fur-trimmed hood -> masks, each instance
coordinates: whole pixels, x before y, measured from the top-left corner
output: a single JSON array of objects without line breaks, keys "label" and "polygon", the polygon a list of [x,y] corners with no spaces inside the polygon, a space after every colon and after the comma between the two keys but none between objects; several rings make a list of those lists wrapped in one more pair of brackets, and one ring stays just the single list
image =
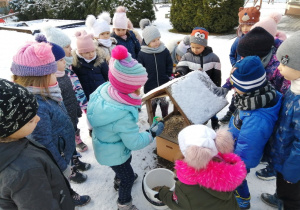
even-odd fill
[{"label": "fur-trimmed hood", "polygon": [[[96,63],[95,61],[94,66],[98,66],[103,62],[104,62],[106,58],[106,54],[105,50],[98,47],[96,47],[96,53],[97,57],[96,58]],[[79,59],[81,59],[77,56],[76,51],[76,49],[72,50],[73,61],[72,65],[78,68],[80,68],[80,64]]]},{"label": "fur-trimmed hood", "polygon": [[237,155],[232,153],[224,154],[219,153],[218,156],[223,161],[219,162],[212,160],[208,163],[207,167],[203,169],[197,170],[187,165],[187,163],[181,160],[176,161],[175,166],[176,171],[178,179],[183,183],[189,185],[194,185],[198,184],[203,187],[222,192],[229,192],[234,190],[242,183],[245,178],[247,174],[246,168],[244,162]]}]

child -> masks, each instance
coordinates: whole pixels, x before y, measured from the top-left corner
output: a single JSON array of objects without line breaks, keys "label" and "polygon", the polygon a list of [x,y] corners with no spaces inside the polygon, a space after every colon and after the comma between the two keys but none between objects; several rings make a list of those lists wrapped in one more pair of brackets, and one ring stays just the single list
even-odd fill
[{"label": "child", "polygon": [[[239,17],[239,25],[237,31],[237,37],[233,43],[231,47],[230,53],[229,56],[232,67],[239,59],[240,61],[241,57],[238,53],[237,51],[237,47],[239,42],[250,30],[253,25],[259,21],[260,17],[260,6],[255,7],[244,8],[240,6],[238,15]],[[233,103],[233,99],[232,99],[227,112],[225,116],[223,116],[220,120],[221,123],[226,124],[230,121],[230,119],[236,108]],[[226,84],[222,86],[226,88]]]},{"label": "child", "polygon": [[[276,121],[278,117],[278,113],[281,105],[281,99],[282,95],[277,91],[274,88],[266,78],[266,73],[259,56],[247,56],[235,64],[230,77],[234,87],[235,92],[234,99],[234,103],[237,108],[230,121],[229,126],[229,130],[233,135],[235,142],[235,148],[234,153],[238,154],[245,163],[248,173],[251,168],[255,168],[259,163],[263,153],[264,148],[271,134]],[[250,194],[246,180],[236,189],[236,198],[241,209],[250,209]]]},{"label": "child", "polygon": [[170,51],[169,47],[168,49],[170,52],[173,63],[173,67],[177,67],[176,66],[181,59],[182,57],[187,51],[190,47],[190,36],[185,36],[180,42],[175,44],[174,48]]},{"label": "child", "polygon": [[0,209],[45,209],[46,206],[51,209],[60,209],[69,210],[75,208],[70,192],[70,185],[61,172],[54,160],[50,152],[41,145],[26,138],[35,128],[40,118],[37,114],[38,108],[38,104],[35,97],[27,90],[23,87],[3,79],[0,79],[0,112],[3,114],[0,118],[0,150],[1,154],[0,173],[1,184],[0,191]]},{"label": "child", "polygon": [[[61,91],[58,85],[55,74],[57,70],[57,65],[52,50],[53,46],[48,43],[42,42],[43,43],[31,42],[33,43],[28,43],[21,48],[13,58],[13,62],[11,68],[13,75],[13,81],[27,88],[30,92],[34,94],[38,102],[39,106],[37,113],[40,118],[40,120],[33,132],[28,137],[38,142],[44,146],[50,151],[59,167],[66,177],[69,178],[71,174],[71,169],[70,162],[75,150],[75,132],[73,126],[62,101]],[[80,196],[73,191],[72,195],[76,206],[86,205],[90,200],[90,196]]]},{"label": "child", "polygon": [[300,209],[300,174],[299,157],[300,147],[299,143],[300,137],[299,119],[300,83],[299,84],[300,73],[299,46],[296,44],[300,43],[300,30],[286,40],[282,44],[278,49],[276,55],[278,60],[280,60],[280,64],[279,68],[280,72],[286,79],[291,81],[291,85],[285,95],[279,115],[279,118],[274,129],[268,145],[266,149],[267,156],[269,157],[270,165],[271,163],[277,172],[276,179],[276,193],[273,195],[266,193],[261,194],[261,199],[268,204],[272,205],[272,198],[277,197],[283,201],[283,208],[288,210],[291,209]]},{"label": "child", "polygon": [[117,45],[121,45],[125,46],[130,54],[131,54],[132,58],[137,59],[138,54],[141,48],[140,44],[134,33],[130,30],[128,30],[128,19],[126,16],[126,11],[125,7],[121,6],[117,7],[117,8],[113,18],[113,31],[110,36],[114,37],[117,41]]},{"label": "child", "polygon": [[216,133],[212,129],[202,125],[192,125],[185,128],[179,133],[178,140],[180,149],[183,155],[183,159],[175,161],[175,167],[178,180],[176,183],[174,193],[165,187],[161,188],[155,197],[167,205],[170,209],[177,210],[185,209],[186,210],[201,210],[224,209],[236,210],[240,209],[236,200],[233,192],[243,181],[247,173],[245,168],[245,164],[241,161],[240,157],[232,153],[234,142],[230,133],[225,130],[220,130]]},{"label": "child", "polygon": [[163,131],[157,132],[150,130],[151,134],[147,132],[143,132],[139,133],[139,128],[137,124],[138,120],[138,108],[141,107],[141,99],[139,96],[139,88],[144,85],[147,80],[147,74],[145,68],[135,60],[133,59],[124,46],[116,46],[112,51],[112,57],[110,61],[109,82],[102,85],[92,94],[89,102],[87,116],[93,128],[93,141],[94,153],[98,162],[102,165],[110,166],[115,173],[114,186],[116,190],[119,190],[119,196],[117,203],[119,210],[128,210],[126,209],[138,210],[132,203],[131,190],[134,182],[137,178],[137,174],[134,173],[130,163],[132,158],[131,153],[132,150],[139,150],[150,144],[155,136],[160,134]]},{"label": "child", "polygon": [[[64,59],[66,62],[65,71],[69,78],[72,83],[73,89],[75,91],[75,95],[77,99],[77,102],[82,110],[86,110],[87,106],[87,99],[85,95],[79,80],[77,76],[74,71],[73,71],[71,66],[73,61],[73,57],[71,54],[71,40],[61,29],[50,26],[51,25],[47,25],[43,27],[42,27],[41,31],[46,36],[48,41],[56,44],[63,48],[66,56],[65,55]],[[87,145],[83,142],[80,136],[80,128],[79,130],[76,123],[75,130],[75,136],[76,148],[80,151],[78,152],[83,152],[87,150],[88,149]]]},{"label": "child", "polygon": [[92,15],[88,15],[86,21],[86,25],[88,29],[92,31],[94,38],[97,42],[97,45],[105,51],[105,56],[107,61],[111,60],[110,59],[111,54],[111,50],[116,46],[117,42],[115,38],[111,37],[110,36],[110,28],[109,23],[110,25],[111,20],[110,16],[108,12],[104,12],[99,15],[97,19]]},{"label": "child", "polygon": [[[142,25],[143,33],[142,31],[143,40],[143,44],[140,51],[138,55],[138,61],[145,67],[148,74],[148,79],[144,87],[144,92],[145,94],[157,87],[164,84],[169,81],[172,73],[173,63],[170,54],[168,50],[165,46],[160,40],[161,36],[157,28],[153,26]],[[161,109],[162,115],[163,118],[168,115],[168,110],[169,104],[164,96],[163,97],[152,100],[152,106],[153,116],[155,116],[156,109],[158,103]]]},{"label": "child", "polygon": [[[221,84],[221,66],[220,61],[218,56],[213,52],[211,47],[207,46],[209,32],[205,28],[197,27],[193,29],[191,34],[190,39],[191,48],[187,50],[187,53],[182,57],[180,61],[177,65],[175,73],[175,77],[182,76],[194,70],[198,70],[205,71],[210,78],[215,84],[219,88]],[[214,130],[218,129],[220,125],[218,123],[218,119],[216,115],[211,118],[211,125]]]}]

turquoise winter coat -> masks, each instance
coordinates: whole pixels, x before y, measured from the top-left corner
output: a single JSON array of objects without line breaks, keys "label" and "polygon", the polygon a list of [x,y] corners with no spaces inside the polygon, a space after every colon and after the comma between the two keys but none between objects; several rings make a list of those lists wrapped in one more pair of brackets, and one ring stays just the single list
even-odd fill
[{"label": "turquoise winter coat", "polygon": [[93,128],[92,140],[93,144],[95,157],[100,164],[110,166],[120,165],[127,161],[131,155],[131,150],[139,150],[150,144],[153,140],[152,136],[147,132],[139,132],[139,128],[137,124],[138,120],[138,110],[139,106],[131,106],[120,103],[114,100],[108,95],[107,90],[111,82],[106,82],[95,90],[90,96],[87,112],[87,117]]}]

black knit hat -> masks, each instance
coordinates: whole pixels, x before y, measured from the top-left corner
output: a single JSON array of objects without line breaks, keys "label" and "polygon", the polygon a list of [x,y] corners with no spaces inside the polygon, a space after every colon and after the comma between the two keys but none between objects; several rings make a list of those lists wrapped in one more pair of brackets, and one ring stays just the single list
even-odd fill
[{"label": "black knit hat", "polygon": [[268,54],[274,44],[274,38],[271,34],[261,27],[256,27],[250,31],[239,41],[237,49],[238,54],[243,57],[250,56],[258,56],[262,58]]},{"label": "black knit hat", "polygon": [[0,137],[4,138],[11,135],[20,129],[32,119],[36,115],[38,108],[38,104],[34,95],[30,93],[27,89],[17,84],[11,82],[4,79],[0,79]]}]

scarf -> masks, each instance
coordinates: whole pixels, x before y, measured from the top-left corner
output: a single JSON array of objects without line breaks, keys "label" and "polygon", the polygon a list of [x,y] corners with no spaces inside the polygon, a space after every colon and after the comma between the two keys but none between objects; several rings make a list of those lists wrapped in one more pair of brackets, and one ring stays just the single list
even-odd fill
[{"label": "scarf", "polygon": [[112,43],[111,39],[110,38],[108,39],[99,39],[97,40],[99,44],[100,44],[108,48],[111,47]]},{"label": "scarf", "polygon": [[71,57],[65,57],[66,64],[66,68],[68,68],[72,65],[73,61],[73,56],[69,56]]},{"label": "scarf", "polygon": [[268,65],[273,55],[274,46],[272,46],[272,48],[268,54],[264,57],[261,59],[261,61],[263,65],[264,68]]},{"label": "scarf", "polygon": [[276,96],[276,91],[274,87],[268,81],[267,85],[261,88],[256,90],[253,92],[246,93],[241,95],[236,93],[234,97],[234,104],[238,109],[243,110],[253,110],[266,107]]},{"label": "scarf", "polygon": [[53,100],[58,102],[62,102],[63,100],[61,93],[61,89],[59,88],[58,81],[55,85],[51,86],[48,87],[49,92],[48,92],[43,88],[31,86],[26,87],[28,91],[35,95],[44,95],[44,96],[49,98]]},{"label": "scarf", "polygon": [[55,73],[55,76],[58,77],[63,77],[65,75],[65,71],[64,70],[62,71],[57,70]]},{"label": "scarf", "polygon": [[126,40],[127,39],[127,35],[119,36],[123,39]]},{"label": "scarf", "polygon": [[93,58],[89,60],[80,55],[76,49],[76,53],[78,57],[83,59],[88,63],[89,63],[96,59],[97,55],[97,53],[95,53],[95,56]]},{"label": "scarf", "polygon": [[290,87],[292,92],[296,94],[296,95],[300,95],[300,77],[299,79],[293,80],[291,80],[291,86]]},{"label": "scarf", "polygon": [[161,53],[166,48],[164,44],[161,42],[160,46],[156,48],[150,47],[146,45],[141,46],[141,51],[146,53],[149,54]]},{"label": "scarf", "polygon": [[114,100],[120,103],[128,105],[136,106],[140,106],[142,102],[141,98],[140,96],[135,94],[135,93],[126,94],[122,93],[117,90],[110,84],[109,85],[107,91],[109,96]]}]

